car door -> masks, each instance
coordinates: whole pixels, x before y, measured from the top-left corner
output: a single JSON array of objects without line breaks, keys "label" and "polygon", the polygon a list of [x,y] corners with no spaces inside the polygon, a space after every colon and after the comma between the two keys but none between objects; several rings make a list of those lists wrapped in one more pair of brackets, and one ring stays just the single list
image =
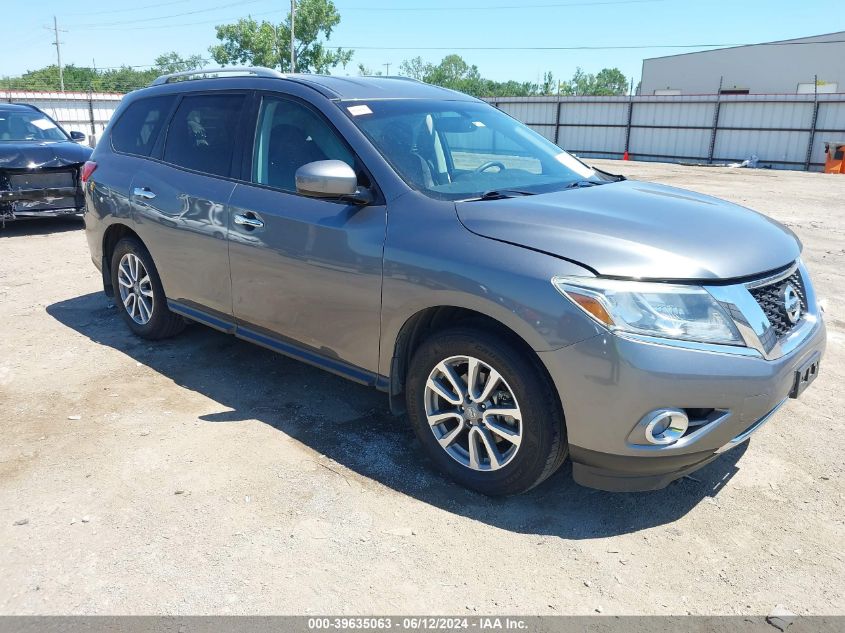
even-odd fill
[{"label": "car door", "polygon": [[182,96],[171,118],[156,161],[148,161],[133,179],[131,193],[136,229],[149,249],[160,275],[165,292],[174,308],[198,319],[225,329],[231,329],[231,289],[227,243],[229,198],[235,186],[232,176],[233,163],[239,164],[238,143],[240,125],[248,94],[243,92],[202,93]]},{"label": "car door", "polygon": [[290,97],[266,94],[258,96],[257,119],[251,156],[245,169],[250,182],[238,184],[230,199],[229,249],[233,296],[233,309],[239,335],[366,383],[374,382],[378,366],[379,329],[383,249],[386,225],[386,207],[378,199],[370,205],[358,206],[336,199],[318,199],[297,194],[294,177],[297,168],[312,161],[331,159],[343,160],[359,174],[359,184],[371,186],[370,178],[349,145],[323,115],[306,102]]}]

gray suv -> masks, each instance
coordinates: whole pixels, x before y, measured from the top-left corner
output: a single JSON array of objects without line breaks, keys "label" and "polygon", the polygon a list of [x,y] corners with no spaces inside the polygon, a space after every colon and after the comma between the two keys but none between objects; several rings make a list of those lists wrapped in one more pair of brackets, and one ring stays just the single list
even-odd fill
[{"label": "gray suv", "polygon": [[656,184],[636,182],[592,168],[497,109],[469,96],[406,79],[288,75],[251,67],[164,76],[125,98],[84,169],[87,239],[108,295],[115,295],[127,326],[142,338],[159,339],[177,334],[188,321],[199,322],[387,392],[393,413],[406,414],[433,465],[465,486],[492,495],[522,493],[548,478],[569,456],[577,483],[608,490],[659,489],[744,441],[817,376],[826,332],[795,234],[759,213],[714,198]]}]

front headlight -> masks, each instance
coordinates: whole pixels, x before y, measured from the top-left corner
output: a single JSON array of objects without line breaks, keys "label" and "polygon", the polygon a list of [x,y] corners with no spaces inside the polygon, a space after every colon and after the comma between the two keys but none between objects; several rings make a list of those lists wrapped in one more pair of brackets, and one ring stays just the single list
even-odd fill
[{"label": "front headlight", "polygon": [[722,344],[745,344],[731,318],[724,308],[702,287],[658,283],[575,277],[555,277],[551,281],[559,291],[595,320],[612,331],[619,331],[656,337]]}]

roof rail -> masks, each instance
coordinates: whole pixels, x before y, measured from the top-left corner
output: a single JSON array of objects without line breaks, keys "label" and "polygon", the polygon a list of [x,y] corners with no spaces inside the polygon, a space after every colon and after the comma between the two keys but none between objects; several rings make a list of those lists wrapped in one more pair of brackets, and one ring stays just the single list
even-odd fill
[{"label": "roof rail", "polygon": [[421,83],[425,83],[425,82],[411,77],[399,75],[359,75],[359,78],[370,79],[384,79],[401,80],[410,82]]},{"label": "roof rail", "polygon": [[400,80],[418,83],[425,83],[424,81],[411,77],[399,75],[388,75],[384,77],[386,78]]},{"label": "roof rail", "polygon": [[151,82],[150,86],[161,85],[181,80],[193,78],[199,79],[216,78],[222,75],[248,75],[260,77],[277,78],[282,79],[287,76],[275,70],[264,67],[230,67],[228,68],[208,68],[185,71],[162,75]]}]

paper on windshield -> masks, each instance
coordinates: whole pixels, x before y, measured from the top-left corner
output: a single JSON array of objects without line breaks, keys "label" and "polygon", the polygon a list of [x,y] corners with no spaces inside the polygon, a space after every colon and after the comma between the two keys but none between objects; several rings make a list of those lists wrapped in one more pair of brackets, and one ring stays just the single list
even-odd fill
[{"label": "paper on windshield", "polygon": [[347,109],[352,116],[357,116],[369,114],[372,114],[372,111],[369,106],[365,105],[355,105],[347,107]]},{"label": "paper on windshield", "polygon": [[55,128],[55,126],[52,122],[45,118],[41,118],[39,119],[35,119],[30,121],[31,124],[38,128],[42,130],[49,130]]}]

